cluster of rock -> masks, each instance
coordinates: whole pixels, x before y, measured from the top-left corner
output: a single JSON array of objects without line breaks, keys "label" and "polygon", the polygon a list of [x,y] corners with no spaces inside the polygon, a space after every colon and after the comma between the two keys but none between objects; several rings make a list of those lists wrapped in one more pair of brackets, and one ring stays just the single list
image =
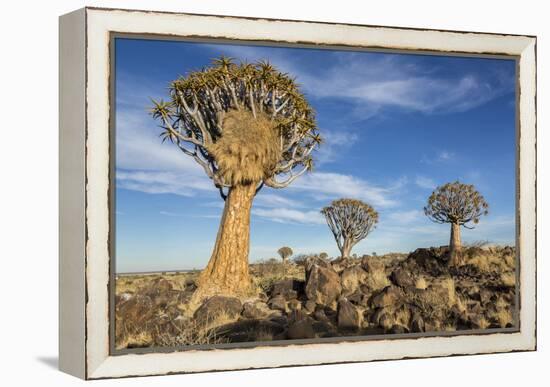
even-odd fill
[{"label": "cluster of rock", "polygon": [[361,259],[341,259],[329,261],[316,257],[309,257],[305,263],[305,281],[286,279],[276,282],[266,294],[261,294],[259,298],[242,302],[236,298],[217,296],[206,301],[195,313],[196,318],[210,314],[214,316],[222,310],[230,309],[233,315],[239,315],[239,320],[218,328],[216,332],[230,341],[252,341],[267,337],[274,340],[319,338],[336,336],[418,332],[509,327],[513,324],[514,286],[500,283],[499,276],[492,273],[482,273],[470,266],[449,270],[445,264],[446,250],[442,248],[427,249],[418,249],[407,258],[388,267],[376,257],[366,256]]},{"label": "cluster of rock", "polygon": [[[452,270],[446,267],[447,252],[445,248],[417,249],[404,259],[388,261],[368,255],[358,259],[339,259],[331,261],[313,256],[304,261],[305,280],[287,278],[276,282],[266,291],[253,298],[245,299],[223,296],[214,296],[207,299],[195,310],[192,316],[183,317],[177,306],[188,302],[193,290],[192,284],[184,290],[174,290],[169,281],[158,279],[142,292],[129,296],[123,294],[117,297],[117,321],[127,325],[128,321],[141,326],[152,326],[164,335],[175,335],[191,321],[209,329],[211,337],[216,337],[219,342],[235,342],[319,338],[339,336],[424,332],[450,330],[497,328],[512,326],[514,319],[515,285],[509,281],[502,281],[502,273],[481,271],[471,264]],[[515,254],[513,249],[498,254]]]}]

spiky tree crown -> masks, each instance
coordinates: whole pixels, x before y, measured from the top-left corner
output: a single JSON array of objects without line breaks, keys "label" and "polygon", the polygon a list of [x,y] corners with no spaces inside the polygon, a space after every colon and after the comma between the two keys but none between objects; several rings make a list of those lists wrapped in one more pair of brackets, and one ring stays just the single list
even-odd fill
[{"label": "spiky tree crown", "polygon": [[281,258],[285,259],[293,254],[293,250],[289,247],[286,246],[282,247],[278,250],[278,254],[282,257]]},{"label": "spiky tree crown", "polygon": [[365,238],[375,227],[378,222],[378,214],[373,207],[366,203],[355,199],[339,199],[334,201],[328,206],[323,208],[321,212],[325,217],[328,225],[332,232],[340,249],[342,248],[345,239],[350,239],[355,243]]},{"label": "spiky tree crown", "polygon": [[426,207],[424,207],[424,213],[433,221],[437,223],[453,223],[470,228],[466,224],[470,222],[477,224],[482,215],[487,215],[489,206],[482,195],[477,191],[473,185],[464,184],[456,181],[452,183],[447,183],[436,188],[430,196]]},{"label": "spiky tree crown", "polygon": [[253,183],[278,188],[286,187],[299,176],[312,169],[311,151],[322,142],[317,130],[314,113],[295,81],[288,74],[282,73],[265,60],[252,64],[245,63],[235,64],[231,58],[222,57],[213,61],[211,66],[191,73],[172,82],[169,88],[170,101],[153,101],[152,116],[161,123],[163,141],[168,140],[175,144],[187,155],[193,157],[220,190],[242,183]]}]

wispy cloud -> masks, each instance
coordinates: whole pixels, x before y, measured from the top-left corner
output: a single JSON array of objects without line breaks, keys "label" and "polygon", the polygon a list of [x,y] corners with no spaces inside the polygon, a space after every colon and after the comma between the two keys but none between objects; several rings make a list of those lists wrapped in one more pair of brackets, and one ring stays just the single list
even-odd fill
[{"label": "wispy cloud", "polygon": [[252,214],[275,222],[284,223],[316,224],[325,224],[325,220],[319,211],[303,211],[285,208],[274,208],[268,209],[260,208],[252,209]]},{"label": "wispy cloud", "polygon": [[314,172],[303,176],[292,184],[289,189],[304,192],[314,197],[319,200],[329,200],[343,197],[354,198],[366,201],[372,205],[384,207],[389,207],[397,205],[398,203],[395,197],[399,190],[404,184],[404,180],[400,180],[386,187],[384,187],[372,184],[363,179],[350,175],[326,172]]},{"label": "wispy cloud", "polygon": [[417,176],[415,180],[415,184],[421,188],[428,189],[432,189],[436,187],[436,183],[433,179],[423,176]]},{"label": "wispy cloud", "polygon": [[461,76],[454,78],[441,77],[434,68],[427,68],[405,56],[393,56],[352,52],[325,53],[328,58],[327,65],[313,72],[308,68],[304,68],[290,58],[292,51],[262,47],[229,45],[225,46],[209,45],[211,50],[231,56],[241,60],[254,61],[262,59],[268,59],[283,71],[291,73],[303,87],[309,96],[323,98],[344,98],[354,102],[359,106],[370,105],[370,112],[378,111],[380,107],[392,107],[432,114],[463,112],[480,106],[495,98],[514,91],[513,75],[498,72],[483,76],[472,72],[466,72]]},{"label": "wispy cloud", "polygon": [[442,163],[451,162],[456,159],[456,155],[454,152],[447,150],[441,150],[429,155],[423,154],[420,161],[421,163],[428,164]]},{"label": "wispy cloud", "polygon": [[210,181],[201,177],[197,178],[189,174],[166,171],[137,171],[117,170],[116,176],[117,182],[119,188],[153,194],[174,194],[184,196],[194,196],[199,192],[209,191],[215,193],[214,187]]},{"label": "wispy cloud", "polygon": [[387,221],[391,222],[391,224],[409,224],[423,219],[424,215],[422,211],[418,210],[407,210],[403,211],[395,211],[388,214],[386,218]]},{"label": "wispy cloud", "polygon": [[256,206],[272,208],[276,207],[297,208],[304,207],[304,205],[301,201],[295,200],[286,196],[276,194],[263,191],[261,191],[256,197],[254,201],[254,205]]}]

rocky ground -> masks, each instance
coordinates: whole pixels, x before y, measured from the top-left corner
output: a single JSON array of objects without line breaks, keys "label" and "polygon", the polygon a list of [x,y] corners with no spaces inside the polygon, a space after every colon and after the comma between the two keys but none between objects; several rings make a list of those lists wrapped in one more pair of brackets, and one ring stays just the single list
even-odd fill
[{"label": "rocky ground", "polygon": [[458,268],[447,268],[448,252],[445,247],[416,250],[408,255],[400,254],[329,260],[310,255],[299,264],[266,263],[250,265],[254,283],[258,290],[257,295],[246,299],[220,296],[214,296],[197,305],[193,305],[194,280],[198,273],[183,273],[127,276],[119,277],[116,284],[116,347],[123,348],[228,343],[233,342],[305,339],[345,336],[399,333],[446,331],[514,327],[515,277],[515,249],[511,247],[471,247],[464,250],[466,264]]}]

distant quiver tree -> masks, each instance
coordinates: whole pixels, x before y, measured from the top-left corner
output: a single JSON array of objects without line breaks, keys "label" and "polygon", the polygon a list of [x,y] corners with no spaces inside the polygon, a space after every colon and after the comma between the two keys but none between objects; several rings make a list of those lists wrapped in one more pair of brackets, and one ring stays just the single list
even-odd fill
[{"label": "distant quiver tree", "polygon": [[450,255],[449,265],[454,266],[458,266],[463,264],[463,257],[461,253],[461,240],[460,227],[462,226],[469,229],[473,229],[483,215],[487,215],[489,206],[482,195],[477,191],[473,185],[464,184],[456,181],[438,187],[434,190],[428,199],[427,206],[424,207],[424,213],[432,221],[440,224],[447,223],[451,223],[451,231],[449,247]]},{"label": "distant quiver tree", "polygon": [[334,201],[328,206],[323,208],[320,212],[324,215],[330,229],[333,234],[342,257],[349,257],[352,249],[358,242],[367,237],[369,233],[373,230],[378,222],[378,213],[368,204],[356,199],[339,199]]},{"label": "distant quiver tree", "polygon": [[200,293],[242,294],[250,291],[250,280],[248,267],[250,215],[253,199],[263,186],[284,188],[313,167],[312,152],[321,142],[313,111],[293,78],[279,71],[266,61],[236,64],[231,58],[222,57],[213,61],[211,66],[188,74],[175,80],[169,85],[169,101],[153,101],[152,116],[160,122],[162,142],[169,141],[179,148],[185,156],[193,158],[211,180],[225,202],[216,241],[208,265],[199,276],[198,283]]},{"label": "distant quiver tree", "polygon": [[279,249],[278,248],[278,253],[281,257],[283,261],[283,264],[286,264],[289,257],[292,256],[293,252],[293,251],[290,247],[284,246]]}]

